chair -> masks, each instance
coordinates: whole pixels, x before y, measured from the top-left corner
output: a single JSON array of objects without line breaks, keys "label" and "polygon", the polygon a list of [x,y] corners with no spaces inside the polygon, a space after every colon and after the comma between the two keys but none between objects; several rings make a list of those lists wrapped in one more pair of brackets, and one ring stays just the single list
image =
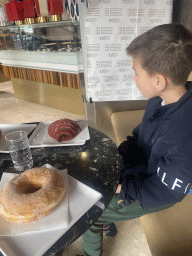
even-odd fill
[{"label": "chair", "polygon": [[[150,214],[141,217],[141,224],[144,230],[148,243],[150,249],[153,256],[192,256],[192,195],[188,194],[183,200],[172,207],[163,211]],[[112,124],[118,145],[126,139],[126,136],[131,135],[134,128],[141,122],[144,110],[136,110],[132,111],[117,112],[112,114],[111,119]]]}]

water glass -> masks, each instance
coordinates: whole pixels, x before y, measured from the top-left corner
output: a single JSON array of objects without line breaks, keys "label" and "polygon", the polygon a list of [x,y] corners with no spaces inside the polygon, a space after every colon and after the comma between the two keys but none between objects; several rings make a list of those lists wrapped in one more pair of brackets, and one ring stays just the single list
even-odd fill
[{"label": "water glass", "polygon": [[10,133],[5,136],[6,141],[9,148],[9,150],[14,166],[17,171],[22,172],[32,168],[33,164],[32,156],[27,135],[28,134],[24,131],[16,131],[11,133]]}]

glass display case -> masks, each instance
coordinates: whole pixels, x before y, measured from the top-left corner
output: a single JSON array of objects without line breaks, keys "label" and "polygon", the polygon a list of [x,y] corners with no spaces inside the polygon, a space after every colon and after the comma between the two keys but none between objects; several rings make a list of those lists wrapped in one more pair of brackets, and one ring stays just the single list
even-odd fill
[{"label": "glass display case", "polygon": [[[83,71],[81,52],[81,45],[80,26],[78,21],[74,22],[70,20],[66,20],[64,21],[30,24],[24,25],[4,26],[0,27],[0,62],[4,65],[18,67],[23,67],[47,70],[51,70],[67,72],[73,72],[77,73]],[[55,65],[50,66],[51,63]]]},{"label": "glass display case", "polygon": [[70,20],[68,21],[52,22],[40,23],[25,25],[4,26],[0,27],[0,50],[15,50],[36,51],[46,51],[73,52],[80,51],[81,47],[80,30],[79,22],[74,23]]},{"label": "glass display case", "polygon": [[73,22],[70,20],[65,20],[61,21],[41,23],[9,26],[4,26],[0,27],[0,63],[2,64],[4,75],[11,78],[12,86],[13,84],[14,94],[16,98],[28,101],[79,115],[84,115],[84,105],[82,95],[82,87],[84,84],[84,74],[81,44],[80,25],[78,21]]}]

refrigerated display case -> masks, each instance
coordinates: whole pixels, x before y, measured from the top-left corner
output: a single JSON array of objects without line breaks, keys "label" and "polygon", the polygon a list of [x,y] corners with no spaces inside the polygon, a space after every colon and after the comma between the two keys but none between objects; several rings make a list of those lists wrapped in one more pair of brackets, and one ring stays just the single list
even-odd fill
[{"label": "refrigerated display case", "polygon": [[65,21],[39,23],[31,24],[8,26],[4,26],[0,27],[0,63],[2,64],[5,76],[10,77],[14,88],[15,97],[66,111],[79,114],[84,114],[84,106],[82,92],[82,86],[84,83],[83,73],[84,74],[81,45],[80,26],[79,21],[63,20]]}]

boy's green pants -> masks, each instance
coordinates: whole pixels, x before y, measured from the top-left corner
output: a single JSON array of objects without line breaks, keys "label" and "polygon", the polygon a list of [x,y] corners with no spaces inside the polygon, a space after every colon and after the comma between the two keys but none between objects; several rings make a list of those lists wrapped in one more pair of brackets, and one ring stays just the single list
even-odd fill
[{"label": "boy's green pants", "polygon": [[169,208],[175,204],[171,204],[160,207],[147,210],[144,211],[140,205],[138,201],[136,201],[131,204],[127,206],[124,206],[122,202],[123,201],[119,199],[119,194],[116,194],[113,198],[107,209],[106,209],[98,220],[84,233],[82,237],[83,237],[82,249],[84,256],[100,256],[102,255],[103,241],[103,224],[108,224],[119,221],[124,221],[134,219],[143,216],[143,215],[159,211],[165,209]]}]

